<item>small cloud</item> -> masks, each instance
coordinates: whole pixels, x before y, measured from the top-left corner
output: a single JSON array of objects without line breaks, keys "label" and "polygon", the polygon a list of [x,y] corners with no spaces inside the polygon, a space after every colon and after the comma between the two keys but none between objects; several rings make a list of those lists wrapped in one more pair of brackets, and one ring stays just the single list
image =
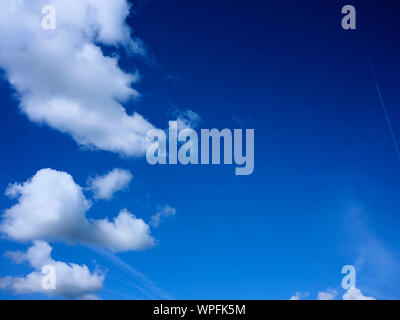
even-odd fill
[{"label": "small cloud", "polygon": [[296,292],[296,294],[289,299],[292,300],[301,300],[308,297],[311,294],[308,292]]},{"label": "small cloud", "polygon": [[114,169],[108,173],[104,175],[89,179],[88,184],[89,184],[89,188],[93,191],[95,199],[102,199],[107,200],[111,199],[115,192],[125,189],[131,181],[133,177],[130,171],[121,169]]},{"label": "small cloud", "polygon": [[83,295],[83,296],[78,299],[80,300],[102,300],[98,295],[94,294],[87,294]]},{"label": "small cloud", "polygon": [[320,300],[334,300],[337,295],[338,294],[336,290],[334,290],[329,288],[325,291],[322,291],[318,292],[318,296],[317,299]]},{"label": "small cloud", "polygon": [[[375,298],[366,296],[363,295],[360,289],[355,288],[351,288],[342,296],[343,300],[376,300]],[[317,300],[335,300],[338,294],[339,293],[335,290],[329,288],[324,291],[319,291],[317,296]],[[311,294],[308,292],[296,292],[296,295],[292,296],[289,300],[301,300],[308,297]]]},{"label": "small cloud", "polygon": [[170,216],[175,216],[176,212],[176,209],[172,207],[167,204],[163,208],[162,206],[161,210],[151,217],[151,220],[150,225],[156,228],[160,226],[159,225],[163,217],[164,218]]},{"label": "small cloud", "polygon": [[343,300],[376,300],[375,298],[366,296],[363,295],[360,289],[354,288],[350,288],[343,296]]},{"label": "small cloud", "polygon": [[174,109],[169,111],[167,115],[173,119],[170,120],[177,120],[178,124],[178,131],[180,131],[187,128],[195,129],[199,126],[202,121],[202,119],[199,114],[194,111],[189,109],[183,110],[181,110],[177,108]]}]

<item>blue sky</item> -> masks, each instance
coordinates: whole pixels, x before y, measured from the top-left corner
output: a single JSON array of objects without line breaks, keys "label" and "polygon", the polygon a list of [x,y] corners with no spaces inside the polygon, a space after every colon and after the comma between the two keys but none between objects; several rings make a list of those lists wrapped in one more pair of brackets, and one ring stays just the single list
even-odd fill
[{"label": "blue sky", "polygon": [[[400,70],[398,35],[398,5],[376,1],[351,1],[357,11],[357,30],[343,30],[340,24],[343,1],[283,1],[155,1],[133,1],[134,8],[126,22],[137,37],[143,39],[146,54],[128,52],[120,46],[110,46],[97,41],[105,56],[119,55],[119,68],[128,73],[140,72],[141,80],[132,85],[142,97],[121,102],[127,113],[137,112],[158,128],[166,128],[173,112],[191,110],[201,117],[200,128],[255,128],[255,172],[249,176],[234,176],[234,166],[149,166],[144,156],[133,157],[95,148],[82,147],[71,136],[44,122],[33,121],[20,109],[21,93],[10,85],[7,69],[0,84],[1,139],[0,184],[2,194],[12,182],[25,182],[43,168],[67,172],[79,186],[86,189],[88,178],[103,175],[115,168],[129,170],[134,177],[128,187],[114,194],[112,200],[94,200],[90,190],[84,189],[83,194],[94,203],[85,216],[92,219],[112,218],[125,208],[149,224],[153,215],[167,204],[176,209],[176,215],[165,218],[158,228],[151,227],[151,234],[158,243],[148,250],[110,253],[106,249],[45,239],[53,248],[52,259],[88,266],[91,271],[98,269],[106,275],[101,289],[97,294],[104,299],[132,299],[165,298],[188,299],[287,299],[299,292],[308,292],[310,300],[329,288],[336,290],[338,299],[345,293],[341,286],[341,267],[350,264],[357,268],[357,286],[365,295],[381,299],[394,299],[400,296],[398,269],[400,242],[398,235],[399,219],[400,164],[367,61],[371,59],[396,138],[400,140],[400,98],[395,84]],[[25,264],[17,265],[2,255],[6,251],[26,251],[33,241],[15,241],[4,235],[0,241],[0,276],[26,276],[33,268]],[[13,294],[12,290],[2,290],[0,299],[30,298],[49,299],[43,294]],[[0,197],[2,213],[18,201],[5,196]],[[0,54],[0,67],[6,70],[5,63]],[[46,71],[37,78],[46,78]]]}]

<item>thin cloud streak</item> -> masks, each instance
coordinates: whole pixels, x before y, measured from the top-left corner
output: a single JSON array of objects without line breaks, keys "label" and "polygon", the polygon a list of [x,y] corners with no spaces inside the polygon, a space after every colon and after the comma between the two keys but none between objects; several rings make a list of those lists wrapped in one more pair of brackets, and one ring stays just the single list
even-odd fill
[{"label": "thin cloud streak", "polygon": [[117,256],[108,250],[100,248],[94,247],[87,247],[110,262],[121,269],[122,269],[134,276],[135,280],[136,280],[145,288],[136,287],[141,291],[146,294],[147,289],[152,293],[150,294],[163,299],[170,300],[175,300],[175,298],[160,288],[144,275],[138,271],[130,265],[125,262]]},{"label": "thin cloud streak", "polygon": [[368,54],[367,52],[367,57],[370,70],[371,71],[375,86],[381,106],[383,110],[388,127],[392,138],[396,153],[400,161],[400,148],[397,141],[396,136],[394,132],[390,116],[386,107],[380,87],[378,83],[374,67],[373,66],[372,61]]}]

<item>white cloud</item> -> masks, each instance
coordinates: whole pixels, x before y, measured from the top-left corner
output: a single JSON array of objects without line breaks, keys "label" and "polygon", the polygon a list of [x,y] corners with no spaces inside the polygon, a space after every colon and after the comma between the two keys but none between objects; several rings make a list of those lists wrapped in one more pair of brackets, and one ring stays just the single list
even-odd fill
[{"label": "white cloud", "polygon": [[86,294],[80,297],[78,298],[81,300],[102,300],[98,295],[94,294]]},{"label": "white cloud", "polygon": [[111,222],[106,218],[102,220],[86,219],[86,213],[92,204],[85,197],[80,186],[75,183],[72,177],[68,173],[47,169],[41,169],[33,177],[24,183],[11,185],[6,191],[7,195],[18,199],[18,203],[5,211],[0,224],[0,232],[4,234],[11,239],[19,241],[44,240],[49,241],[63,241],[74,244],[78,243],[99,246],[115,251],[141,250],[152,247],[155,243],[154,239],[150,234],[150,228],[143,220],[136,217],[124,209]]},{"label": "white cloud", "polygon": [[349,222],[347,225],[349,234],[351,235],[353,250],[358,253],[354,265],[358,273],[362,271],[364,274],[363,284],[367,287],[387,286],[394,285],[393,281],[400,272],[400,264],[397,256],[395,252],[379,235],[368,223],[369,217],[368,211],[359,204],[353,204],[346,217]]},{"label": "white cloud", "polygon": [[[46,242],[40,241],[35,241],[33,246],[28,249],[26,253],[20,252],[9,252],[5,254],[17,263],[27,262],[36,270],[23,277],[19,277],[9,276],[0,278],[0,288],[4,290],[8,289],[17,294],[22,294],[41,293],[51,295],[56,295],[68,298],[91,299],[99,298],[94,294],[103,288],[104,274],[98,271],[91,272],[86,265],[81,265],[56,261],[51,258],[51,254],[52,248]],[[42,285],[42,280],[45,275],[41,271],[44,265],[49,265],[54,267],[56,279],[55,284],[55,289],[44,289]]]},{"label": "white cloud", "polygon": [[[375,300],[375,298],[366,296],[363,295],[360,289],[355,288],[351,288],[342,296],[343,300]],[[334,300],[338,294],[339,293],[335,290],[328,288],[327,290],[318,292],[317,300]],[[309,292],[296,292],[296,295],[292,296],[289,300],[300,300],[309,296]]]},{"label": "white cloud", "polygon": [[311,294],[308,292],[296,292],[296,294],[289,299],[292,300],[300,300],[308,297]]},{"label": "white cloud", "polygon": [[375,298],[366,296],[363,295],[360,289],[354,288],[350,288],[343,296],[343,300],[376,300]]},{"label": "white cloud", "polygon": [[156,228],[159,226],[160,222],[163,217],[174,216],[176,213],[176,209],[172,207],[167,204],[163,207],[154,215],[151,218],[150,224],[154,227]]},{"label": "white cloud", "polygon": [[[30,120],[39,124],[44,124],[72,136],[78,144],[88,148],[107,150],[129,156],[142,156],[147,149],[146,134],[153,126],[139,114],[128,114],[121,103],[132,98],[137,98],[140,94],[130,86],[140,80],[138,73],[129,74],[119,69],[117,56],[109,57],[104,55],[98,43],[114,46],[120,45],[137,54],[146,54],[141,40],[131,38],[131,31],[125,22],[129,9],[128,0],[49,0],[45,1],[17,0],[1,0],[0,5],[0,68],[4,70],[8,80],[18,93],[20,108]],[[44,30],[41,25],[41,7],[46,4],[53,5],[56,9],[57,25],[56,30]]]},{"label": "white cloud", "polygon": [[198,127],[201,122],[201,117],[197,113],[189,109],[184,111],[180,111],[177,118],[178,122],[178,130],[181,130],[186,128],[190,128],[194,129]]},{"label": "white cloud", "polygon": [[176,120],[178,123],[178,131],[180,131],[187,128],[196,129],[200,124],[202,120],[199,114],[189,109],[183,110],[181,110],[177,108],[173,109],[175,110],[169,111],[168,116],[174,118],[169,120]]},{"label": "white cloud", "polygon": [[113,194],[118,191],[125,189],[129,184],[132,179],[132,174],[128,170],[118,169],[114,169],[107,174],[102,176],[98,176],[89,180],[89,188],[93,191],[95,199],[104,199],[108,200],[112,198]]},{"label": "white cloud", "polygon": [[329,287],[326,291],[322,291],[318,292],[318,296],[317,299],[320,300],[334,300],[337,295],[337,291],[332,289],[329,289]]}]

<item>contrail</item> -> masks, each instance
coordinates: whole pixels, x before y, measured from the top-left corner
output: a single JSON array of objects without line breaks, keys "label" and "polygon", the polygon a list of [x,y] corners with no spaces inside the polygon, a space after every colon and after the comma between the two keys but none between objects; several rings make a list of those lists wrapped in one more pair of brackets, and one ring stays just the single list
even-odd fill
[{"label": "contrail", "polygon": [[[9,185],[10,187],[10,183],[13,184],[17,182],[17,180],[7,175],[2,172],[0,172],[0,177],[2,177],[9,181],[12,181],[8,183],[8,187]],[[3,183],[0,184],[3,185]],[[6,186],[7,188],[7,185],[5,185]]]},{"label": "contrail", "polygon": [[[136,280],[145,288],[141,288],[138,286],[134,286],[138,289],[147,295],[151,297],[154,295],[162,299],[170,300],[174,300],[176,299],[160,288],[144,275],[128,264],[111,252],[107,250],[100,248],[88,246],[88,248],[95,252],[115,265],[120,268],[128,272],[136,278]],[[151,291],[151,294],[147,293]]]},{"label": "contrail", "polygon": [[138,298],[128,295],[125,294],[120,292],[114,291],[109,289],[103,288],[103,290],[110,293],[115,295],[116,294],[124,297],[131,300],[139,300]]},{"label": "contrail", "polygon": [[385,105],[383,97],[378,83],[374,67],[373,68],[372,62],[367,52],[367,57],[369,66],[371,71],[374,82],[377,92],[381,105],[382,108],[385,115],[386,121],[393,141],[397,156],[399,156],[398,157],[400,161],[400,149],[394,132],[389,114]]},{"label": "contrail", "polygon": [[107,273],[107,278],[110,279],[114,280],[134,288],[140,291],[147,296],[152,300],[156,300],[157,299],[148,292],[148,291],[133,283],[127,282],[118,278],[112,276]]},{"label": "contrail", "polygon": [[1,172],[0,171],[0,176],[1,176],[7,179],[13,181],[11,182],[16,182],[17,180]]}]

